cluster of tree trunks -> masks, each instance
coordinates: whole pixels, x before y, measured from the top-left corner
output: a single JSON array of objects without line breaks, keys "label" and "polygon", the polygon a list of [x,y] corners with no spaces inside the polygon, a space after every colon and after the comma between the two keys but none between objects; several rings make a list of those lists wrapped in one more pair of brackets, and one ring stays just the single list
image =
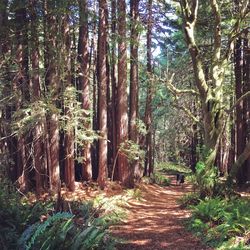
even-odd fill
[{"label": "cluster of tree trunks", "polygon": [[[7,82],[2,89],[9,95],[7,105],[1,111],[1,119],[4,123],[1,127],[1,155],[8,155],[10,159],[7,171],[13,181],[18,180],[19,189],[23,192],[27,191],[34,187],[38,194],[48,189],[54,192],[59,192],[62,180],[70,191],[74,191],[76,178],[85,181],[96,179],[101,188],[105,187],[107,179],[114,175],[114,179],[119,181],[126,187],[134,187],[134,175],[142,176],[142,167],[137,160],[128,161],[128,157],[122,150],[130,139],[136,144],[140,143],[137,129],[139,88],[138,56],[139,38],[139,1],[130,0],[130,41],[127,36],[127,5],[125,0],[119,1],[111,0],[111,19],[109,19],[108,1],[89,2],[85,0],[79,0],[76,4],[71,1],[42,0],[38,1],[32,0],[25,2],[18,0],[11,1],[1,0],[0,5],[0,48],[2,69],[1,80]],[[153,172],[152,132],[152,89],[149,81],[148,93],[145,116],[148,132],[146,139],[147,158],[145,168],[145,174],[149,175]],[[152,0],[148,0],[147,55],[148,59],[147,68],[149,78],[152,73],[152,55],[151,51],[152,29]],[[79,139],[78,131],[83,130],[86,136],[94,130],[98,132],[98,138],[94,142],[89,139]],[[130,68],[127,59],[128,40],[130,45]],[[129,96],[127,90],[129,78],[130,87]],[[9,127],[5,124],[9,122],[15,125]],[[126,77],[130,69],[130,78]],[[30,119],[30,123],[25,123],[26,119]],[[81,158],[81,163],[77,162],[77,158]],[[89,112],[93,108],[93,116]],[[78,115],[82,117],[76,122]]]}]

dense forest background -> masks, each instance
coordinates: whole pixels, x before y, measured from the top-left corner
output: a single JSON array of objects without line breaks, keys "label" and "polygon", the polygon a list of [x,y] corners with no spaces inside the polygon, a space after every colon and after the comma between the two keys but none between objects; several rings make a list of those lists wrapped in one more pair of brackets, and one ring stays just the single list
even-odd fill
[{"label": "dense forest background", "polygon": [[194,171],[198,161],[205,166],[204,175],[211,175],[215,168],[231,182],[236,180],[239,186],[250,182],[250,94],[249,1],[215,1],[176,1],[130,0],[111,1],[28,0],[0,0],[0,120],[0,150],[1,176],[9,177],[19,188],[21,192],[35,190],[38,194],[48,190],[57,192],[63,182],[69,190],[74,191],[76,181],[86,181],[97,180],[99,185],[103,190],[108,180],[116,180],[126,187],[134,187],[134,181],[153,173],[155,163],[170,161],[187,165]]}]

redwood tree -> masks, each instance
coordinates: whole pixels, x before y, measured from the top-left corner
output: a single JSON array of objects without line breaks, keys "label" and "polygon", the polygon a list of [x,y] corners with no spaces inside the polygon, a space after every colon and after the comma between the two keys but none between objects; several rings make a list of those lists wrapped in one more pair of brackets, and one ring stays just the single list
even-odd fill
[{"label": "redwood tree", "polygon": [[99,0],[99,26],[98,49],[98,70],[99,92],[98,101],[99,129],[101,138],[99,140],[99,152],[98,157],[99,155],[98,167],[99,171],[98,178],[98,182],[99,186],[103,189],[105,186],[106,177],[107,173],[107,70],[106,66],[107,66],[106,62],[107,56],[107,47],[106,43],[107,39],[107,20],[105,17],[105,12],[107,8],[107,0]]},{"label": "redwood tree", "polygon": [[[41,98],[40,77],[39,63],[40,57],[39,48],[38,25],[37,2],[34,0],[29,0],[30,23],[31,41],[31,49],[30,53],[32,74],[31,72],[32,101],[37,104],[34,106],[37,106]],[[37,117],[37,122],[35,126],[33,134],[34,156],[34,163],[36,186],[36,191],[39,195],[44,188],[46,183],[45,175],[46,173],[44,168],[45,168],[43,145],[43,131],[44,127],[45,117]],[[34,115],[36,115],[37,110],[34,110]]]},{"label": "redwood tree", "polygon": [[[13,88],[15,92],[16,98],[16,110],[18,111],[22,108],[25,101],[28,101],[29,96],[28,77],[28,54],[27,19],[27,13],[26,8],[22,6],[21,1],[17,0],[14,2],[15,10],[15,17],[16,39],[16,51],[15,49],[16,56],[17,70],[15,76],[13,80]],[[27,191],[28,187],[28,165],[27,154],[26,150],[27,138],[25,133],[21,132],[22,133],[17,135],[17,158],[16,165],[17,163],[18,182],[22,191]]]},{"label": "redwood tree", "polygon": [[59,80],[57,62],[57,38],[55,34],[59,33],[58,32],[58,28],[56,12],[56,1],[54,0],[48,1],[44,0],[45,20],[46,31],[45,34],[45,54],[47,62],[46,65],[46,74],[45,81],[48,88],[51,94],[51,102],[54,107],[47,118],[48,122],[48,129],[49,133],[48,144],[48,153],[47,151],[49,178],[50,188],[53,192],[57,192],[60,185],[60,177],[59,154],[59,114],[57,108],[58,108],[59,84]]},{"label": "redwood tree", "polygon": [[62,83],[64,87],[65,95],[64,107],[68,120],[66,121],[67,125],[67,129],[64,134],[65,140],[64,146],[65,156],[64,155],[65,161],[65,183],[70,191],[75,191],[75,175],[74,156],[75,158],[74,151],[74,127],[70,124],[74,107],[73,105],[74,101],[75,95],[72,95],[71,91],[72,87],[71,58],[71,47],[70,24],[70,17],[67,11],[69,9],[70,5],[69,1],[66,1],[63,7],[64,12],[62,19],[62,46],[61,50],[63,60],[63,64],[61,69],[64,74],[64,78],[62,79]]},{"label": "redwood tree", "polygon": [[[79,85],[82,92],[82,106],[84,110],[88,111],[90,108],[90,102],[89,79],[89,64],[88,41],[88,15],[87,0],[79,0],[80,22],[79,32],[78,53],[78,60],[80,64]],[[91,151],[90,153],[91,146],[89,142],[84,143],[83,155],[83,159],[82,178],[87,181],[91,180],[92,176],[91,155]],[[85,126],[90,127],[89,122],[86,122]],[[86,111],[86,117],[88,117]]]},{"label": "redwood tree", "polygon": [[[129,139],[133,141],[133,142],[137,144],[139,143],[139,139],[137,130],[138,108],[139,83],[138,80],[138,57],[139,35],[138,27],[139,19],[139,1],[135,0],[131,0],[130,3],[131,28],[130,53],[130,101],[129,124]],[[138,161],[133,161],[130,165],[130,178],[133,182],[134,173],[137,177],[141,177],[140,168]]]},{"label": "redwood tree", "polygon": [[117,36],[116,31],[117,33],[117,2],[116,0],[112,0],[111,3],[111,45],[110,66],[110,70],[111,86],[112,94],[111,98],[112,106],[111,104],[112,114],[112,120],[111,118],[112,126],[111,124],[112,131],[111,135],[112,157],[112,164],[115,169],[114,176],[115,179],[118,179],[117,172],[118,172],[116,167],[117,165],[115,162],[117,150],[117,64],[116,60],[117,54],[116,52],[117,48]]},{"label": "redwood tree", "polygon": [[117,4],[118,22],[117,21],[118,27],[117,26],[118,34],[118,79],[117,102],[118,100],[117,107],[117,133],[118,155],[118,171],[119,179],[123,185],[129,187],[133,185],[132,181],[129,175],[129,167],[127,158],[121,150],[121,146],[125,146],[126,142],[128,139],[128,106],[127,102],[128,98],[127,91],[127,54],[126,49],[127,51],[126,40],[126,0],[119,0]]},{"label": "redwood tree", "polygon": [[151,83],[152,71],[152,29],[153,20],[152,11],[152,0],[148,0],[147,7],[147,72],[148,76],[147,89],[147,97],[146,101],[145,118],[144,118],[147,131],[146,138],[145,146],[146,152],[145,164],[144,175],[148,175],[152,174],[153,170],[153,162],[152,141],[152,94],[153,96],[152,89],[152,81]]}]

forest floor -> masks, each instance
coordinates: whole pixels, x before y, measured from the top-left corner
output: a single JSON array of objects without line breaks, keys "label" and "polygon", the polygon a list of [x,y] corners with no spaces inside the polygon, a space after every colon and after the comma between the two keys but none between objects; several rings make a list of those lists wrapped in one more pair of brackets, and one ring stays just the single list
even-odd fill
[{"label": "forest floor", "polygon": [[142,200],[138,201],[134,200],[129,201],[127,209],[129,212],[125,220],[119,225],[114,226],[112,229],[112,234],[116,237],[124,239],[123,243],[117,246],[118,250],[167,250],[207,250],[212,249],[203,245],[199,239],[198,239],[185,229],[183,224],[184,220],[190,216],[190,211],[181,208],[177,201],[181,197],[186,193],[190,192],[192,187],[188,184],[184,184],[184,188],[175,185],[175,176],[169,176],[171,179],[171,186],[162,187],[155,184],[151,185],[142,184],[141,189]]}]

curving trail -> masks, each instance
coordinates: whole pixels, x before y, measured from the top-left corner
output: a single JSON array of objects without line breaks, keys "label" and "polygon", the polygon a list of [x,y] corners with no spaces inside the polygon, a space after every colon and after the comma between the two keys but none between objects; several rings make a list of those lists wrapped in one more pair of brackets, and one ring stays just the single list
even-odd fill
[{"label": "curving trail", "polygon": [[128,208],[129,214],[126,220],[123,224],[113,227],[112,230],[113,235],[125,239],[125,243],[117,246],[117,250],[160,250],[164,249],[175,250],[207,250],[212,249],[205,246],[194,236],[189,232],[187,232],[182,224],[184,218],[190,216],[189,212],[180,208],[180,207],[177,203],[177,199],[181,197],[184,193],[190,192],[192,186],[185,184],[183,188],[175,185],[174,177],[172,175],[172,184],[168,187],[161,187],[157,185],[142,185],[142,192],[143,200],[140,202],[133,201],[129,203]]}]

